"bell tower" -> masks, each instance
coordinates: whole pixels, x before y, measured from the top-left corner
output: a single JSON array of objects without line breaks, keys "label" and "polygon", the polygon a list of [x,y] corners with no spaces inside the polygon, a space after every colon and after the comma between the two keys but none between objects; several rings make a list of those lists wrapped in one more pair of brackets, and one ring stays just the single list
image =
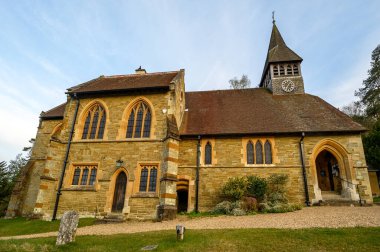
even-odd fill
[{"label": "bell tower", "polygon": [[274,95],[304,94],[304,84],[301,69],[301,63],[303,59],[288,47],[284,41],[276,25],[274,18],[273,19],[273,26],[267,56],[259,87],[267,88],[271,90]]}]

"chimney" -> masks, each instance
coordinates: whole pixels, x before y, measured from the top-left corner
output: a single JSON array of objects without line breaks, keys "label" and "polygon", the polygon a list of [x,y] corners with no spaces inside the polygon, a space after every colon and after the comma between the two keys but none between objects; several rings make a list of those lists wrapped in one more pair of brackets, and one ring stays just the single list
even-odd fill
[{"label": "chimney", "polygon": [[138,74],[146,74],[146,70],[141,68],[141,65],[139,68],[135,70],[135,73]]}]

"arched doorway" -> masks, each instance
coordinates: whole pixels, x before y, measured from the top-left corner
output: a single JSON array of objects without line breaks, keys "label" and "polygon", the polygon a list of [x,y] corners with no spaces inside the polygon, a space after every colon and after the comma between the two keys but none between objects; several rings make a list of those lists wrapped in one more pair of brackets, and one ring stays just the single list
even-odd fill
[{"label": "arched doorway", "polygon": [[177,211],[178,213],[182,212],[186,212],[188,211],[189,193],[189,182],[188,180],[180,179],[177,183]]},{"label": "arched doorway", "polygon": [[332,153],[326,150],[322,150],[318,155],[316,159],[316,166],[318,185],[321,191],[334,191],[340,193],[341,191],[341,182],[339,178],[339,168],[337,160]]},{"label": "arched doorway", "polygon": [[117,177],[116,180],[114,192],[112,208],[112,212],[122,212],[124,205],[126,189],[127,181],[127,177],[125,173],[124,172],[120,172]]}]

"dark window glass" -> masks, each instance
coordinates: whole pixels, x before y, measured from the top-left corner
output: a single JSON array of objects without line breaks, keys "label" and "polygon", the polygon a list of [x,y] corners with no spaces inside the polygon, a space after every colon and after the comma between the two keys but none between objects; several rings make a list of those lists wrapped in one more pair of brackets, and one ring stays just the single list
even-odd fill
[{"label": "dark window glass", "polygon": [[90,179],[89,181],[89,185],[93,185],[96,179],[97,170],[95,167],[91,169]]},{"label": "dark window glass", "polygon": [[81,170],[79,167],[77,167],[74,172],[73,180],[72,181],[72,185],[78,185],[79,181],[80,174]]},{"label": "dark window glass", "polygon": [[133,134],[134,120],[134,111],[133,109],[130,115],[128,120],[127,133],[126,138],[132,138]]},{"label": "dark window glass", "polygon": [[285,69],[283,65],[280,65],[280,76],[283,75],[285,75]]},{"label": "dark window glass", "polygon": [[144,128],[143,137],[149,137],[150,135],[151,118],[151,114],[149,109],[147,109],[147,110],[144,123]]},{"label": "dark window glass", "polygon": [[140,182],[139,191],[142,192],[146,192],[147,186],[148,173],[148,169],[146,167],[141,170]]},{"label": "dark window glass", "polygon": [[150,171],[149,188],[149,192],[155,192],[156,190],[157,173],[157,169],[156,168],[152,168]]},{"label": "dark window glass", "polygon": [[96,111],[95,111],[92,123],[91,131],[90,135],[90,139],[94,139],[96,134],[97,127],[99,115],[99,111],[97,108]]},{"label": "dark window glass", "polygon": [[100,123],[99,127],[98,136],[97,138],[100,139],[104,138],[103,137],[105,126],[106,118],[106,114],[103,112]]},{"label": "dark window glass", "polygon": [[291,65],[287,65],[287,70],[286,68],[287,74],[288,75],[292,75],[293,74],[292,71],[292,66]]},{"label": "dark window glass", "polygon": [[84,169],[83,170],[81,181],[81,185],[86,185],[87,183],[89,169],[87,167]]},{"label": "dark window glass", "polygon": [[211,142],[208,142],[205,147],[205,164],[211,164],[212,162],[212,147],[210,143]]},{"label": "dark window glass", "polygon": [[272,164],[272,156],[271,145],[269,141],[267,140],[264,146],[265,152],[265,163],[268,164]]},{"label": "dark window glass", "polygon": [[298,75],[299,73],[298,65],[294,64],[293,67],[293,69],[294,75]]},{"label": "dark window glass", "polygon": [[256,154],[256,164],[263,164],[263,151],[262,153],[263,148],[262,143],[259,141],[257,141],[255,146]]},{"label": "dark window glass", "polygon": [[143,108],[141,105],[140,108],[138,110],[136,121],[135,132],[134,137],[136,138],[140,138],[141,136],[141,129],[143,117]]},{"label": "dark window glass", "polygon": [[87,139],[87,136],[90,122],[91,118],[91,113],[89,112],[86,119],[83,131],[82,138],[83,139]]},{"label": "dark window glass", "polygon": [[247,164],[254,164],[254,154],[253,145],[251,141],[250,140],[247,144],[247,148],[246,146],[247,152]]}]

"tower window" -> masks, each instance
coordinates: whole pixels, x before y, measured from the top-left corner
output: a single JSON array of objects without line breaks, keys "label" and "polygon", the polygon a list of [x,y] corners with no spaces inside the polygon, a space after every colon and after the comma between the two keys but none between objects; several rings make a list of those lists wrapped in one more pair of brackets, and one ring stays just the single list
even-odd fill
[{"label": "tower window", "polygon": [[298,75],[299,73],[299,69],[297,64],[294,64],[293,67],[293,71],[294,75]]},{"label": "tower window", "polygon": [[292,69],[292,65],[287,65],[286,70],[286,75],[293,75]]},{"label": "tower window", "polygon": [[129,116],[126,135],[126,138],[142,138],[140,137],[146,138],[150,137],[151,121],[151,112],[149,107],[145,102],[141,101],[142,102],[137,103],[132,109]]},{"label": "tower window", "polygon": [[283,65],[280,65],[280,76],[285,75],[285,69]]},{"label": "tower window", "polygon": [[274,76],[278,76],[279,74],[279,70],[277,65],[276,64],[273,68],[273,72]]}]

